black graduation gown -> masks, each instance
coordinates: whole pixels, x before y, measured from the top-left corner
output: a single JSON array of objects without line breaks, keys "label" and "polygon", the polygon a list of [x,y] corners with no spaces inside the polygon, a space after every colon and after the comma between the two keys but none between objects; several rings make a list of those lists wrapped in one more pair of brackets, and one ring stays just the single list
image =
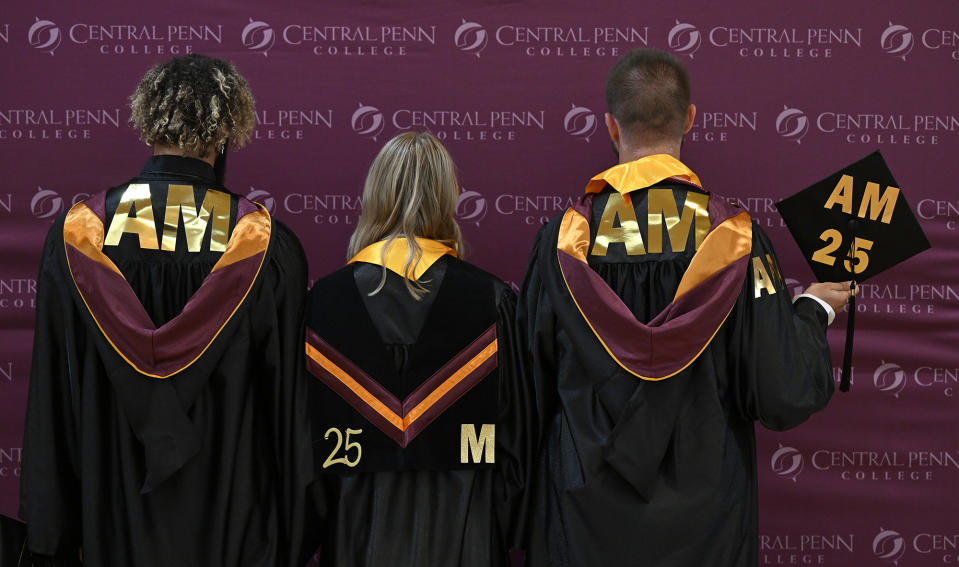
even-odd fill
[{"label": "black graduation gown", "polygon": [[306,260],[297,238],[259,206],[224,190],[214,180],[213,168],[200,160],[154,155],[134,180],[85,200],[57,219],[48,235],[41,262],[33,358],[25,431],[20,515],[28,524],[28,548],[42,555],[82,555],[85,564],[100,567],[277,566],[297,564],[311,463],[302,368],[303,312],[306,284]]},{"label": "black graduation gown", "polygon": [[[383,267],[363,262],[351,264],[316,282],[308,297],[307,335],[308,367],[314,380],[311,397],[317,481],[314,487],[315,506],[322,525],[316,535],[321,543],[320,565],[353,566],[492,566],[523,563],[526,467],[531,458],[529,440],[532,396],[514,358],[512,323],[515,305],[515,294],[499,279],[449,255],[434,262],[419,281],[430,291],[418,302],[408,293],[404,278],[389,270],[383,290],[369,297],[380,281]],[[376,398],[364,402],[315,362],[322,358],[334,361]],[[477,442],[486,432],[496,432],[482,447],[468,448],[464,436],[474,434]],[[404,430],[398,420],[418,413],[419,417]],[[444,387],[459,374],[464,380],[448,391]],[[447,392],[437,400],[429,397],[439,391]],[[395,410],[392,423],[382,418]]]},{"label": "black graduation gown", "polygon": [[[647,214],[652,199],[661,207],[666,189],[678,212],[706,196],[701,188],[668,172],[649,183],[626,187],[645,248],[633,233],[632,256],[620,240],[630,227],[622,215],[600,231],[608,198],[619,198],[611,186],[583,198],[576,208],[546,224],[538,235],[518,301],[518,328],[524,339],[546,425],[539,470],[530,561],[531,565],[661,567],[754,566],[758,559],[755,420],[777,431],[797,425],[826,404],[833,390],[824,309],[809,298],[792,305],[769,240],[746,213],[719,196],[711,196],[700,236],[688,222],[689,235],[674,243],[665,234],[679,216],[650,226]],[[606,238],[606,256],[594,255],[598,233]],[[577,222],[583,234],[579,242],[569,237]],[[702,254],[693,263],[697,239],[702,239]],[[652,242],[662,230],[661,252]]]},{"label": "black graduation gown", "polygon": [[0,514],[0,566],[17,566],[24,552],[26,535],[25,525],[13,519]]},{"label": "black graduation gown", "polygon": [[0,567],[75,567],[81,565],[79,555],[54,557],[36,554],[29,551],[26,544],[26,525],[19,521],[0,514]]}]

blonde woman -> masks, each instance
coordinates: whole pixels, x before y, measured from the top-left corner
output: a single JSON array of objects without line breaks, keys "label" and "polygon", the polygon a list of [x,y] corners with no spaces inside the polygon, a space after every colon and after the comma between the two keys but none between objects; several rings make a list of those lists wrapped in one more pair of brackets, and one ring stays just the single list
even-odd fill
[{"label": "blonde woman", "polygon": [[307,368],[314,378],[310,406],[313,423],[315,465],[318,479],[313,490],[316,509],[322,520],[321,565],[381,566],[504,565],[521,558],[522,499],[529,448],[526,404],[533,404],[511,352],[514,293],[499,279],[461,260],[464,245],[454,217],[459,190],[452,159],[437,139],[428,133],[407,132],[390,139],[372,163],[364,188],[362,213],[349,245],[349,264],[317,282],[309,293],[307,321]]}]

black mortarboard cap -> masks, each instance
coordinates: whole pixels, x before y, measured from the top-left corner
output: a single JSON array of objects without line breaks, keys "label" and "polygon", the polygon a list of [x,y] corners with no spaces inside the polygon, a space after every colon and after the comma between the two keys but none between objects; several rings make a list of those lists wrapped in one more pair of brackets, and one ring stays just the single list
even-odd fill
[{"label": "black mortarboard cap", "polygon": [[[877,151],[776,204],[781,215],[819,281],[844,281],[852,279],[861,282],[931,247],[897,183],[880,153]],[[859,239],[850,261],[847,257],[854,237]]]},{"label": "black mortarboard cap", "polygon": [[[879,151],[877,151],[776,204],[781,215],[819,281],[863,281],[931,247],[897,183]],[[855,311],[854,296],[850,301],[846,351],[841,389],[847,391]]]}]

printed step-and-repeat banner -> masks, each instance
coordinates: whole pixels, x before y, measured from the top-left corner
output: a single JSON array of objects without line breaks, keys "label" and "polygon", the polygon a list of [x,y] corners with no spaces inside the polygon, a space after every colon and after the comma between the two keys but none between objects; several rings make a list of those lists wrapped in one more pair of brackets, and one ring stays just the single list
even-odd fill
[{"label": "printed step-and-repeat banner", "polygon": [[[813,280],[773,203],[879,148],[934,247],[861,286],[852,392],[835,396],[828,409],[790,433],[759,432],[761,565],[918,566],[959,563],[959,205],[959,4],[951,0],[782,3],[689,2],[649,6],[637,3],[528,1],[479,3],[427,0],[402,6],[381,2],[197,3],[178,0],[147,5],[109,0],[93,5],[45,1],[8,3],[0,19],[0,322],[0,513],[15,516],[39,254],[45,234],[58,213],[88,195],[136,175],[149,152],[128,125],[127,98],[149,65],[171,56],[200,52],[231,60],[248,79],[257,99],[257,130],[250,146],[231,155],[226,183],[234,191],[260,202],[298,234],[308,254],[312,279],[344,263],[347,242],[358,218],[362,183],[372,158],[387,139],[404,129],[430,130],[446,144],[457,163],[462,192],[458,213],[472,261],[518,286],[536,230],[580,193],[589,177],[616,162],[603,122],[605,76],[618,57],[633,47],[656,47],[674,52],[687,64],[698,114],[681,156],[711,191],[736,198],[771,235],[793,293]],[[835,366],[839,367],[846,316],[841,313],[830,332]]]}]

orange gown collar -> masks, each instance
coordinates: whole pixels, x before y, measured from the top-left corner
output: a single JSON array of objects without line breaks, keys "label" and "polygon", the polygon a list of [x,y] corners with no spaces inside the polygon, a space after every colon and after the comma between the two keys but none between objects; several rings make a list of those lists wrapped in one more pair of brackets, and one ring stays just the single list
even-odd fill
[{"label": "orange gown collar", "polygon": [[608,184],[621,194],[651,186],[667,178],[679,178],[702,188],[702,185],[697,175],[679,160],[669,154],[656,154],[633,161],[617,165],[593,177],[586,186],[585,193],[600,193]]},{"label": "orange gown collar", "polygon": [[[419,280],[432,264],[445,255],[457,256],[456,250],[441,242],[430,239],[417,237],[416,241],[422,250],[422,255],[410,269],[410,273],[404,273],[408,259],[409,251],[408,241],[404,236],[376,242],[366,247],[356,254],[348,263],[363,262],[383,266],[397,274],[414,281]],[[384,249],[389,246],[384,255]]]}]

